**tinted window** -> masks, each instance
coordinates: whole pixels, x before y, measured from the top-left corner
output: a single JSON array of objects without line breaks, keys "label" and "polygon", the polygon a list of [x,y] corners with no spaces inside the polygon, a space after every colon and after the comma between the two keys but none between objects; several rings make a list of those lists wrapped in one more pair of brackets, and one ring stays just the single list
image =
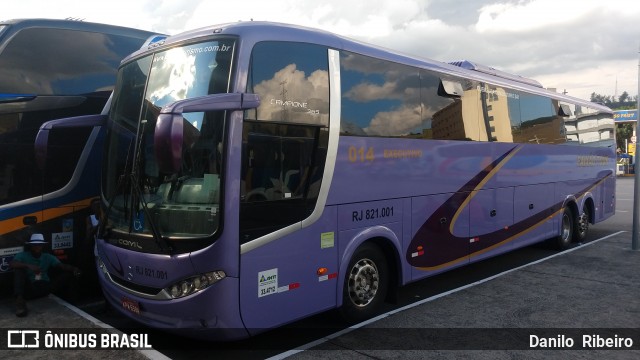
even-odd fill
[{"label": "tinted window", "polygon": [[17,201],[35,196],[42,193],[42,187],[41,180],[36,179],[37,171],[33,165],[35,160],[34,142],[40,126],[45,122],[50,120],[82,115],[99,113],[108,98],[102,97],[89,97],[74,107],[53,109],[45,109],[20,113],[0,113],[0,204]]},{"label": "tinted window", "polygon": [[0,205],[32,197],[41,193],[42,187],[40,179],[40,173],[36,167],[34,149],[34,141],[38,128],[25,128],[21,126],[20,118],[18,114],[0,114]]},{"label": "tinted window", "polygon": [[[121,59],[128,54],[138,49],[144,40],[137,38],[82,31],[46,28],[28,28],[17,33],[6,45],[0,54],[0,94],[24,94],[43,95],[24,101],[0,103],[0,205],[40,195],[43,191],[42,173],[35,168],[34,141],[39,128],[45,121],[75,116],[99,113],[105,104],[115,81],[116,70]],[[55,190],[64,186],[60,182],[62,178],[70,178],[70,174],[58,176],[76,165],[69,160],[60,170],[48,169],[56,173],[55,181],[45,187],[49,190]],[[69,138],[72,143],[75,135],[71,134]],[[82,143],[87,138],[77,138]]]},{"label": "tinted window", "polygon": [[370,136],[406,136],[422,134],[425,124],[423,120],[420,99],[420,77],[418,69],[403,65],[346,52],[341,52],[341,92],[342,96],[341,135]]},{"label": "tinted window", "polygon": [[51,192],[60,189],[66,185],[72,177],[79,159],[86,144],[89,134],[93,128],[89,127],[82,127],[80,128],[71,128],[53,129],[49,131],[47,151],[47,155],[44,178],[44,193]]},{"label": "tinted window", "polygon": [[247,113],[247,117],[252,120],[287,122],[328,126],[328,116],[329,106],[327,49],[316,45],[300,43],[263,42],[256,45],[252,53],[252,62],[248,87],[248,91],[259,94],[261,99],[261,104],[257,111],[251,111]]},{"label": "tinted window", "polygon": [[242,241],[247,241],[305,219],[314,208],[323,175],[328,139],[329,109],[329,89],[327,49],[316,45],[296,43],[266,42],[257,44],[252,53],[251,66],[247,91],[260,95],[261,103],[259,109],[246,112],[243,133],[240,225]]},{"label": "tinted window", "polygon": [[541,144],[553,144],[564,143],[566,139],[562,118],[557,115],[557,106],[554,106],[551,99],[546,97],[521,92],[519,95],[520,101],[520,108],[521,124],[514,138],[514,142]]},{"label": "tinted window", "polygon": [[515,142],[515,134],[521,131],[520,96],[517,92],[507,88],[485,84],[480,84],[476,89],[480,95],[482,113],[480,117],[483,130],[486,134],[486,140],[504,142]]},{"label": "tinted window", "polygon": [[0,93],[13,93],[47,95],[71,95],[84,94],[99,91],[107,91],[112,90],[117,67],[125,56],[139,48],[142,41],[140,39],[99,33],[60,29],[28,28],[17,33],[6,46],[0,56]]},{"label": "tinted window", "polygon": [[615,128],[614,121],[610,113],[603,113],[587,107],[568,103],[560,103],[570,112],[561,118],[565,129],[567,144],[572,145],[599,145],[603,142],[613,144],[615,140],[614,138]]},{"label": "tinted window", "polygon": [[[481,93],[478,89],[477,84],[469,80],[443,76],[442,78],[425,71],[422,75],[422,86],[421,97],[424,108],[423,112],[430,121],[430,132],[425,131],[425,138],[444,140],[455,140],[474,141],[487,140],[487,133],[481,120],[482,116]],[[446,89],[451,87],[452,83],[463,92],[461,96],[449,94]],[[447,84],[446,88],[443,84]]]}]

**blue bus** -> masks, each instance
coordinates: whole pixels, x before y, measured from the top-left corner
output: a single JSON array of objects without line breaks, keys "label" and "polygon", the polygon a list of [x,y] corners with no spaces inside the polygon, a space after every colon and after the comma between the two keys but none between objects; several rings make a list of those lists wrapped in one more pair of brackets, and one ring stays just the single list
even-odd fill
[{"label": "blue bus", "polygon": [[374,315],[397,287],[426,277],[548,239],[560,249],[587,237],[589,225],[609,218],[615,211],[615,144],[612,111],[606,107],[546,90],[537,82],[468,61],[445,63],[407,56],[321,31],[282,24],[252,22],[213,26],[170,37],[156,47],[136,52],[121,62],[108,120],[101,197],[105,219],[97,244],[97,264],[101,286],[108,302],[132,319],[146,325],[194,337],[222,340],[241,338],[337,307],[352,322]]},{"label": "blue bus", "polygon": [[77,123],[72,127],[59,124],[48,129],[48,150],[39,161],[35,155],[34,143],[40,127],[47,122],[54,119],[100,113],[105,106],[114,86],[117,68],[123,58],[157,36],[153,33],[135,29],[78,21],[38,19],[0,21],[0,260],[0,283],[11,283],[11,278],[3,275],[9,271],[8,264],[15,253],[21,251],[23,243],[34,231],[43,233],[56,256],[63,261],[82,266],[87,270],[94,269],[92,246],[86,244],[90,200],[99,196],[100,168],[104,129],[96,122]]}]

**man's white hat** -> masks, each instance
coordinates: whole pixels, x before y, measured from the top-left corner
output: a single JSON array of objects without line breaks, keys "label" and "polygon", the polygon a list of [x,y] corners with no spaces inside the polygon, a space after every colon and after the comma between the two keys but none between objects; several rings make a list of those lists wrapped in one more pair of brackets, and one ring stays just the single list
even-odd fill
[{"label": "man's white hat", "polygon": [[47,243],[47,241],[45,241],[43,234],[37,233],[31,235],[30,241],[26,242],[26,244],[33,245],[43,245]]}]

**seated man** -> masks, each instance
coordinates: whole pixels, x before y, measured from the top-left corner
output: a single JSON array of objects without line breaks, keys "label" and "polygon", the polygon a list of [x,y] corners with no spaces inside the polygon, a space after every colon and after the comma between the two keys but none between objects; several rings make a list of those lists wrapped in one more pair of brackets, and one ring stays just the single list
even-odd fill
[{"label": "seated man", "polygon": [[70,265],[61,263],[56,257],[48,253],[43,252],[43,246],[47,243],[42,234],[33,234],[27,244],[29,250],[16,254],[9,266],[14,270],[14,295],[16,299],[16,316],[23,317],[27,315],[27,309],[25,299],[30,299],[45,296],[51,292],[58,290],[62,287],[69,289],[69,284],[73,279],[67,274],[58,278],[52,283],[49,276],[49,270],[52,268],[58,268],[66,272],[72,272],[75,276],[79,276],[80,272],[78,268]]}]

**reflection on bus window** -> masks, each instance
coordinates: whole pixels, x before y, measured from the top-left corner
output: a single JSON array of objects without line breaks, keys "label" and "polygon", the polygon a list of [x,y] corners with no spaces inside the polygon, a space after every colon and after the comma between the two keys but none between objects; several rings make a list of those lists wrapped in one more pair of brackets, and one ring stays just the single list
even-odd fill
[{"label": "reflection on bus window", "polygon": [[612,147],[615,141],[614,137],[615,129],[614,121],[611,114],[599,112],[584,106],[567,103],[561,103],[570,110],[570,115],[563,117],[564,126],[566,130],[567,145],[594,145],[604,143],[610,143]]},{"label": "reflection on bus window", "polygon": [[[124,56],[138,49],[140,45],[140,39],[96,32],[61,29],[49,29],[33,28],[25,29],[16,34],[2,51],[0,58],[0,93],[51,95],[76,95],[102,91],[111,91],[117,67]],[[38,56],[25,56],[25,48],[38,49]],[[56,46],[52,44],[66,44],[63,46]]]},{"label": "reflection on bus window", "polygon": [[342,98],[341,131],[342,135],[363,136],[406,136],[422,134],[424,128],[420,98],[420,79],[418,70],[407,66],[342,51],[341,58],[341,76]]},{"label": "reflection on bus window", "polygon": [[[46,121],[75,116],[99,113],[106,102],[114,83],[117,68],[121,59],[128,54],[138,49],[144,40],[138,37],[88,31],[41,27],[29,27],[21,30],[0,46],[0,94],[18,94],[29,95],[29,101],[0,103],[0,205],[30,198],[62,188],[71,177],[71,173],[75,170],[75,161],[70,159],[62,168],[49,164],[49,170],[65,176],[56,176],[57,181],[48,181],[43,189],[42,173],[35,165],[34,140],[41,125]],[[83,136],[73,141],[86,141],[88,136]],[[81,149],[85,145],[77,143],[72,147]],[[78,156],[71,157],[77,160]]]},{"label": "reflection on bus window", "polygon": [[329,89],[327,51],[326,47],[297,43],[264,42],[256,45],[252,53],[249,81],[247,92],[258,94],[262,100],[259,109],[246,111],[243,132],[241,183],[241,216],[242,240],[246,241],[266,233],[304,219],[314,207],[320,188],[324,168],[328,138],[329,112]]}]

